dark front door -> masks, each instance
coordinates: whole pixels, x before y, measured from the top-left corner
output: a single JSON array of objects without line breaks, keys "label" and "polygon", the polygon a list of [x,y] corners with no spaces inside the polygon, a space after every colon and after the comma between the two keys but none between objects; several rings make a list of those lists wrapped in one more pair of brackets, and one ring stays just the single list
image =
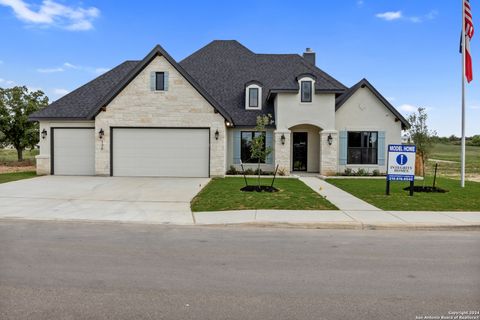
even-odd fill
[{"label": "dark front door", "polygon": [[307,171],[307,153],[308,137],[308,133],[304,132],[294,132],[293,135],[293,171]]}]

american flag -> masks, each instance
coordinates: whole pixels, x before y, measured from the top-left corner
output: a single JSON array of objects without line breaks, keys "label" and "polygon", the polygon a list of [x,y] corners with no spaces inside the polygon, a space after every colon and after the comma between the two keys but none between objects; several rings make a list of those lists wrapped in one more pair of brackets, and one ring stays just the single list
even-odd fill
[{"label": "american flag", "polygon": [[464,25],[465,47],[465,75],[467,82],[471,82],[473,78],[472,61],[470,50],[470,41],[473,37],[474,33],[474,29],[471,10],[470,4],[470,0],[463,0],[463,7]]}]

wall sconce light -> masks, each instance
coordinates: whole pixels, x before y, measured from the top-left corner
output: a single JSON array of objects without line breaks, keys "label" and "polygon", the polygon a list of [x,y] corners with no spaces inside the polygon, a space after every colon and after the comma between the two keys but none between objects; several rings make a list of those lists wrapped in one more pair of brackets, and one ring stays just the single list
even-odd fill
[{"label": "wall sconce light", "polygon": [[99,132],[99,139],[102,140],[103,140],[104,135],[104,131],[102,127]]},{"label": "wall sconce light", "polygon": [[215,134],[215,138],[217,141],[219,137],[219,133],[218,129],[216,130],[214,136]]},{"label": "wall sconce light", "polygon": [[285,135],[283,134],[282,133],[281,140],[282,145],[286,144],[285,143]]},{"label": "wall sconce light", "polygon": [[329,145],[332,145],[333,139],[330,133],[327,138],[327,141]]},{"label": "wall sconce light", "polygon": [[43,140],[46,139],[47,135],[47,132],[45,128],[44,128],[41,133],[41,137]]}]

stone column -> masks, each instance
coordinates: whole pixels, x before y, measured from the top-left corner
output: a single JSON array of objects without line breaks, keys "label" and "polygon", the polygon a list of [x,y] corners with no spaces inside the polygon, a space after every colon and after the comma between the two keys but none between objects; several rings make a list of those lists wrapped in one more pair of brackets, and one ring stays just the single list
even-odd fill
[{"label": "stone column", "polygon": [[[338,170],[338,131],[334,130],[324,130],[320,132],[320,175],[334,175]],[[328,136],[331,135],[332,139],[332,143],[331,146],[328,142]]]},{"label": "stone column", "polygon": [[[274,131],[274,151],[275,167],[279,164],[279,171],[282,170],[284,171],[286,175],[289,175],[291,170],[290,151],[290,147],[291,143],[290,141],[291,133],[289,130],[281,131]],[[282,134],[285,138],[285,141],[282,145]]]}]

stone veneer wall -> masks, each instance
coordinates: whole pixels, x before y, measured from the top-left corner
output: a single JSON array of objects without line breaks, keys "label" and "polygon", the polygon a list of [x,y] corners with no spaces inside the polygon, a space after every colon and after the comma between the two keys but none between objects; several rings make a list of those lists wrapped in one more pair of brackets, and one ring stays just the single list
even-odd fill
[{"label": "stone veneer wall", "polygon": [[[184,79],[178,71],[162,56],[158,56],[128,85],[123,89],[121,93],[110,102],[105,111],[98,114],[95,121],[95,129],[97,133],[102,127],[105,133],[102,150],[102,142],[96,137],[96,151],[95,166],[97,175],[110,175],[110,127],[115,126],[144,127],[211,127],[210,172],[212,176],[223,176],[226,169],[226,131],[225,120],[219,113],[215,113],[213,108],[188,81]],[[150,91],[150,73],[157,72],[169,71],[169,82],[168,91]],[[219,140],[214,139],[215,130],[219,130]]]},{"label": "stone veneer wall", "polygon": [[[291,168],[290,144],[291,145],[290,139],[291,135],[290,131],[274,131],[274,151],[275,167],[279,164],[279,170],[283,170],[288,175],[290,174]],[[281,144],[281,139],[282,133],[285,137],[285,144]]]},{"label": "stone veneer wall", "polygon": [[[337,171],[338,163],[338,142],[339,144],[338,136],[338,132],[331,130],[324,130],[320,132],[321,147],[320,148],[321,152],[320,157],[320,175],[335,175]],[[330,134],[332,137],[332,145],[328,145],[328,137]]]}]

